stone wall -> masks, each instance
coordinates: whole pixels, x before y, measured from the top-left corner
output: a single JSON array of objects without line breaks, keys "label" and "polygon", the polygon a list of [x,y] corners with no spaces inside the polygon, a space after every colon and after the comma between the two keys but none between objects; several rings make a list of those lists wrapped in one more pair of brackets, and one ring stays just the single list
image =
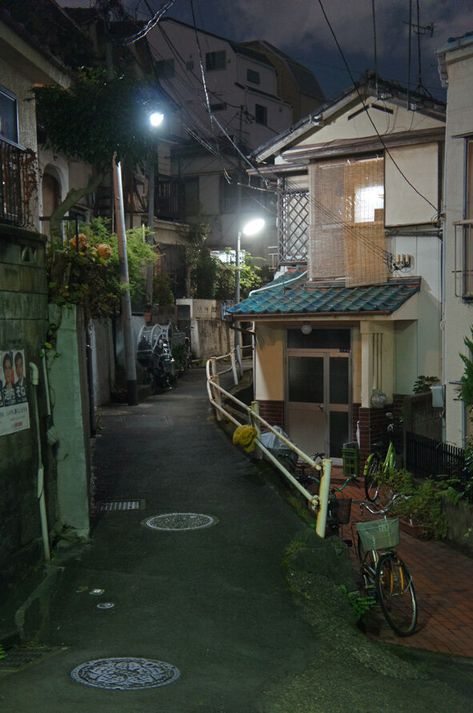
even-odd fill
[{"label": "stone wall", "polygon": [[[35,363],[39,370],[40,380],[38,395],[44,460],[48,461],[48,451],[45,440],[45,394],[40,357],[40,350],[46,338],[48,326],[47,283],[45,264],[45,243],[42,235],[0,224],[0,352],[24,350],[29,418],[29,428],[5,435],[0,435],[0,490],[0,517],[2,524],[2,537],[0,541],[0,563],[3,577],[7,584],[23,577],[31,563],[41,559],[41,535],[38,502],[36,496],[38,461],[35,414],[32,396],[32,388],[29,382],[30,364]],[[49,518],[53,521],[55,514],[55,477],[54,468],[47,468],[45,487]]]}]

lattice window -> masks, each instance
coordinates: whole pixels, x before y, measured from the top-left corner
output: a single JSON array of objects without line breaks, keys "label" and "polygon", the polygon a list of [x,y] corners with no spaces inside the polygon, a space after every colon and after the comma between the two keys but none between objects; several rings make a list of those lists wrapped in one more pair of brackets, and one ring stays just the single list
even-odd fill
[{"label": "lattice window", "polygon": [[278,235],[280,264],[307,262],[308,249],[309,203],[309,195],[307,190],[299,190],[295,191],[283,191],[279,193],[278,202]]}]

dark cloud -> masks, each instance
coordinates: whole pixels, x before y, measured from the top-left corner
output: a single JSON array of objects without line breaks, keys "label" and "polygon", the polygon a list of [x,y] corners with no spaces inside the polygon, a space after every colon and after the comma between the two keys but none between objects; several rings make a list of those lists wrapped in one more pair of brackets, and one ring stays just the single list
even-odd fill
[{"label": "dark cloud", "polygon": [[[313,70],[328,96],[332,97],[350,86],[350,80],[317,0],[234,0],[230,3],[219,0],[194,0],[197,23],[199,27],[237,41],[265,39],[290,54]],[[422,82],[434,95],[442,94],[437,69],[436,52],[452,36],[458,36],[473,30],[473,0],[420,0],[420,25],[434,25],[434,36],[425,35],[421,36],[422,59]],[[371,0],[324,0],[324,7],[348,62],[356,78],[368,68],[374,68],[374,54],[372,4]],[[375,2],[378,67],[381,76],[407,84],[407,75],[409,0],[378,0]],[[148,5],[156,9],[163,4],[163,0],[126,0],[128,9],[142,19],[149,17]],[[177,0],[168,15],[192,24],[189,0]],[[417,36],[413,34],[411,78],[414,89],[418,81],[417,54]],[[79,5],[87,7],[94,4],[91,0],[59,0],[62,5]],[[416,2],[412,1],[413,21],[416,22]]]}]

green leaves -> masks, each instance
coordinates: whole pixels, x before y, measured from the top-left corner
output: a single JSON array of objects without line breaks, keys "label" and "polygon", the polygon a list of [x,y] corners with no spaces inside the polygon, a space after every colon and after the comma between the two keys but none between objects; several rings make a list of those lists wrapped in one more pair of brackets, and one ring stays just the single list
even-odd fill
[{"label": "green leaves", "polygon": [[131,77],[124,76],[107,79],[104,70],[82,70],[67,89],[57,86],[40,87],[35,90],[39,123],[46,132],[47,146],[72,158],[80,159],[100,168],[111,163],[112,157],[116,151],[119,159],[128,161],[133,165],[145,159],[156,140],[149,128],[147,112],[145,108],[150,91],[148,85]]},{"label": "green leaves", "polygon": [[[105,222],[100,219],[96,219],[86,226],[82,226],[78,242],[74,235],[61,249],[51,248],[48,257],[49,287],[50,301],[56,304],[78,304],[83,307],[88,317],[110,317],[119,312],[121,297],[124,288],[120,280],[117,236],[110,233]],[[127,251],[129,274],[129,289],[132,297],[140,297],[144,294],[145,268],[147,264],[154,263],[157,258],[153,248],[145,241],[146,233],[141,229],[127,230]]]}]

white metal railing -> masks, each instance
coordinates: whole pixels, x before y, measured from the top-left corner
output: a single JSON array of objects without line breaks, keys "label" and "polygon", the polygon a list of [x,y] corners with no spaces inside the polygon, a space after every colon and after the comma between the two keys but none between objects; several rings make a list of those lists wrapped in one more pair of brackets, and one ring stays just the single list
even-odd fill
[{"label": "white metal railing", "polygon": [[[326,522],[330,487],[331,465],[331,459],[323,459],[321,472],[320,465],[285,436],[272,426],[259,415],[259,404],[255,401],[249,406],[238,399],[220,385],[220,376],[232,371],[235,383],[238,384],[237,367],[237,356],[234,349],[230,354],[210,358],[206,364],[207,390],[210,403],[214,406],[217,422],[227,419],[237,427],[244,424],[229,411],[228,405],[223,403],[223,398],[235,404],[246,418],[246,422],[255,428],[257,434],[255,445],[262,455],[275,465],[286,478],[301,494],[308,502],[311,509],[317,513],[316,532],[321,537],[325,537]],[[320,483],[318,496],[310,493],[261,441],[260,436],[262,427],[273,434],[313,470],[320,472]],[[226,368],[218,370],[218,364],[225,360],[229,361],[231,365]]]}]

